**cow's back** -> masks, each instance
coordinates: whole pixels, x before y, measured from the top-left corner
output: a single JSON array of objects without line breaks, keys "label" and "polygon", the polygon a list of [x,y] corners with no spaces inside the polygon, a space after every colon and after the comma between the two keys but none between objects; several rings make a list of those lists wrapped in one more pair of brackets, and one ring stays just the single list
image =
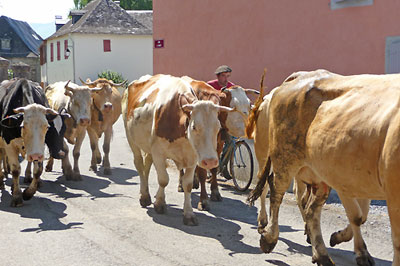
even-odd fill
[{"label": "cow's back", "polygon": [[126,93],[124,119],[126,119],[126,126],[128,138],[133,139],[140,148],[149,153],[151,152],[151,146],[157,141],[165,142],[165,145],[169,147],[171,143],[175,143],[179,139],[185,139],[185,130],[186,116],[179,106],[180,95],[185,94],[189,98],[194,97],[189,84],[179,78],[167,75],[158,75],[147,78],[144,82],[140,80],[131,84]]},{"label": "cow's back", "polygon": [[[400,97],[400,75],[370,75],[342,76],[329,73],[330,72],[314,72],[302,73],[303,77],[286,80],[272,97],[270,108],[270,141],[271,155],[277,164],[288,165],[283,168],[295,175],[292,171],[306,165],[311,167],[316,175],[333,188],[350,196],[364,198],[373,195],[378,199],[383,197],[378,168],[380,154],[390,122],[397,111]],[[357,179],[351,178],[357,176]]]}]

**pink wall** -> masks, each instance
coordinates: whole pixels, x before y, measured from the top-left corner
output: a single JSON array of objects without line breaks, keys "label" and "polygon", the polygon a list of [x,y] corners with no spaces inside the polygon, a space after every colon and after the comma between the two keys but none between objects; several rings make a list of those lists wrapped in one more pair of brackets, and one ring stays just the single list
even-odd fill
[{"label": "pink wall", "polygon": [[347,8],[331,11],[328,0],[311,0],[305,1],[283,0],[246,0],[153,0],[154,17],[153,22],[153,39],[164,39],[165,47],[154,49],[154,73],[166,73],[179,76],[188,75],[201,80],[215,79],[213,72],[218,65],[227,64],[233,68],[232,81],[245,87],[258,88],[264,66],[268,69],[266,84],[270,90],[279,84],[294,71],[323,68],[342,74],[375,73],[385,73],[385,37],[400,35],[400,0],[375,0],[373,6]]}]

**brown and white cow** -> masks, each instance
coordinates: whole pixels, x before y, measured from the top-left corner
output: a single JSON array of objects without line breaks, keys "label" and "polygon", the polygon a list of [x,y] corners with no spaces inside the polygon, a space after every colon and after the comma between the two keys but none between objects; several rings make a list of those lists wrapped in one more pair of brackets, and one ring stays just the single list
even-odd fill
[{"label": "brown and white cow", "polygon": [[100,78],[92,82],[90,79],[85,82],[81,80],[81,82],[91,88],[99,88],[102,89],[92,94],[93,100],[91,107],[91,124],[86,128],[90,139],[90,144],[92,152],[92,156],[90,170],[97,172],[97,164],[102,162],[102,157],[99,148],[99,139],[104,132],[104,139],[103,148],[104,156],[103,160],[104,174],[109,175],[111,174],[110,164],[109,160],[110,144],[113,130],[112,129],[113,124],[117,121],[121,113],[121,102],[122,98],[117,88],[119,86],[123,86],[125,83],[116,84],[109,80],[102,78]]},{"label": "brown and white cow", "polygon": [[[325,265],[333,265],[321,237],[320,218],[321,209],[329,193],[331,187],[337,191],[346,211],[354,237],[354,247],[358,265],[373,265],[373,261],[361,236],[360,225],[365,221],[368,210],[369,199],[386,199],[392,228],[394,251],[393,265],[400,265],[400,218],[399,214],[400,202],[398,194],[399,186],[398,182],[400,147],[399,139],[400,117],[398,110],[398,100],[400,96],[400,75],[366,75],[344,76],[331,73],[325,70],[294,73],[275,91],[269,103],[267,123],[268,127],[265,146],[268,158],[263,170],[262,179],[265,184],[267,178],[271,187],[270,204],[270,216],[267,228],[262,230],[261,247],[265,252],[271,252],[277,242],[279,233],[278,222],[278,213],[282,198],[293,176],[310,186],[310,198],[305,206],[304,215],[310,234],[313,251],[313,261]],[[268,174],[273,167],[273,175]],[[265,185],[259,182],[261,188]]]},{"label": "brown and white cow", "polygon": [[[245,132],[245,125],[251,106],[250,100],[247,96],[247,93],[259,93],[258,91],[250,89],[244,89],[241,87],[236,85],[229,88],[225,88],[221,91],[216,90],[205,82],[196,80],[184,75],[183,79],[189,82],[195,93],[199,99],[205,100],[211,97],[218,97],[220,100],[220,105],[223,106],[233,108],[234,111],[229,113],[221,112],[218,117],[221,124],[221,129],[218,135],[217,148],[218,157],[220,156],[227,134],[237,137],[243,136]],[[207,175],[207,170],[197,166],[196,171],[197,176],[199,179],[201,187],[200,200],[198,204],[198,210],[209,210],[210,208],[205,184]],[[222,199],[218,189],[217,176],[218,169],[216,168],[211,169],[211,195],[210,197],[212,201],[221,201]]]},{"label": "brown and white cow", "polygon": [[[73,154],[74,160],[74,166],[73,171],[69,159],[68,153],[69,151],[67,143],[64,140],[64,150],[66,154],[62,160],[62,166],[63,172],[67,180],[81,180],[79,165],[80,149],[85,136],[87,127],[90,125],[91,119],[91,114],[90,110],[92,101],[92,94],[102,89],[100,88],[90,88],[87,86],[79,86],[69,82],[57,82],[46,87],[45,93],[51,108],[56,111],[64,109],[70,114],[70,118],[65,119],[65,123],[67,127],[64,137],[67,139],[70,144],[74,144]],[[53,164],[53,159],[51,156],[46,167],[46,171],[51,171]]]},{"label": "brown and white cow", "polygon": [[[148,178],[150,166],[153,162],[158,176],[159,188],[154,206],[157,213],[164,213],[166,209],[165,196],[164,190],[168,183],[169,179],[166,167],[166,159],[172,159],[180,170],[185,168],[185,173],[182,179],[184,194],[184,224],[191,225],[197,225],[197,220],[192,209],[190,196],[193,182],[194,171],[197,164],[206,169],[212,169],[218,165],[218,157],[216,152],[217,136],[220,126],[218,118],[219,112],[230,112],[232,108],[217,106],[218,99],[212,97],[213,101],[199,101],[188,82],[180,78],[167,75],[156,75],[154,76],[146,76],[130,84],[124,95],[122,103],[122,109],[127,138],[134,155],[134,162],[141,179],[140,186],[140,202],[143,208],[150,205],[151,201],[148,188]],[[143,152],[145,156],[145,163],[143,163]]]}]

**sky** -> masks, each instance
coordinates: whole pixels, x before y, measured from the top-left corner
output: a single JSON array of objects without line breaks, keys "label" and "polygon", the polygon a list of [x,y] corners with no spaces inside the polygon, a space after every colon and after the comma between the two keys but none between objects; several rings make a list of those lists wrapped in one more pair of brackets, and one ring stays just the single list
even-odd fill
[{"label": "sky", "polygon": [[66,20],[70,10],[74,8],[74,0],[0,0],[0,16],[4,15],[17,20],[28,22],[31,26],[42,38],[46,38],[55,32],[55,15],[61,15]]}]

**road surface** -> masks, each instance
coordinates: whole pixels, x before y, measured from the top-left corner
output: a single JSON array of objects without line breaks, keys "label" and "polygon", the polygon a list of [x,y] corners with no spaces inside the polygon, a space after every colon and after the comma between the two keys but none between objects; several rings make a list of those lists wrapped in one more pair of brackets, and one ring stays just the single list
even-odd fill
[{"label": "road surface", "polygon": [[[258,202],[255,207],[249,207],[245,202],[247,194],[240,194],[233,189],[231,181],[225,182],[221,179],[221,193],[224,198],[222,202],[212,202],[210,213],[195,210],[200,225],[193,227],[183,225],[182,216],[183,194],[177,192],[178,171],[171,166],[168,170],[170,174],[170,182],[166,190],[167,214],[163,215],[156,214],[153,207],[141,208],[139,202],[139,178],[133,164],[133,157],[125,137],[122,118],[115,125],[111,149],[111,164],[113,172],[112,176],[103,176],[101,167],[97,174],[89,171],[91,153],[87,136],[81,151],[80,167],[83,180],[79,182],[67,181],[61,175],[60,161],[55,162],[53,173],[44,173],[42,186],[32,200],[25,202],[22,208],[10,208],[10,177],[6,183],[6,188],[1,195],[0,210],[1,265],[189,265],[311,265],[311,247],[306,242],[303,233],[303,223],[292,194],[287,193],[280,214],[280,238],[275,250],[270,254],[263,254],[259,248],[259,235],[256,229]],[[374,211],[362,228],[366,243],[377,265],[390,265],[393,253],[387,211],[383,208]],[[322,228],[325,241],[328,245],[330,234],[345,226],[347,222],[343,208],[337,204],[325,205],[322,215]],[[351,242],[327,249],[337,265],[356,265]],[[157,181],[154,168],[152,168],[150,179],[150,192],[153,198],[157,189]],[[193,190],[192,203],[195,208],[199,199],[199,190]]]}]

